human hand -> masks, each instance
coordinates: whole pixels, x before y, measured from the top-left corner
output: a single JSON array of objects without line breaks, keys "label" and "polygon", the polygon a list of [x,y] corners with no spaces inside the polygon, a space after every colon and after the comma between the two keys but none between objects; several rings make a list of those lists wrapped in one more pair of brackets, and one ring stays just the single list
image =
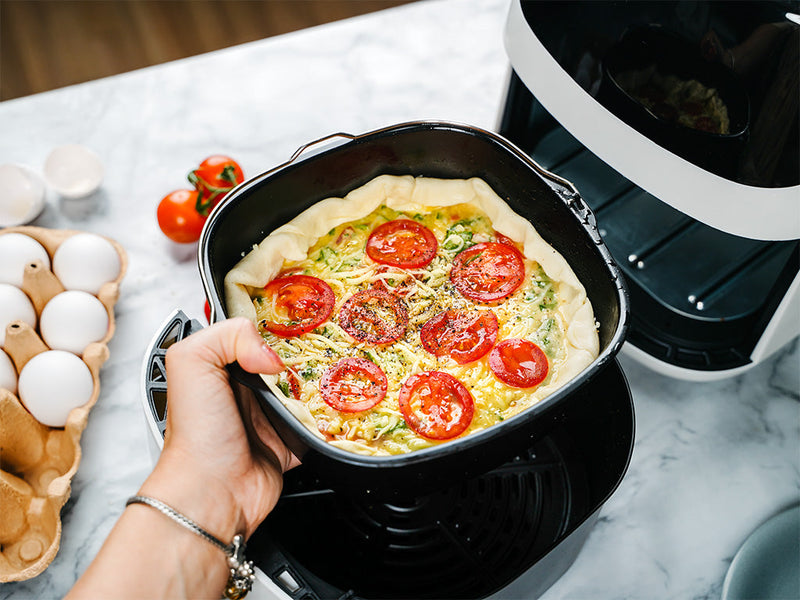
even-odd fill
[{"label": "human hand", "polygon": [[245,370],[252,373],[277,373],[285,368],[280,359],[264,342],[252,322],[241,317],[217,323],[186,338],[168,349],[166,359],[168,390],[168,410],[164,449],[153,473],[141,488],[140,493],[153,496],[171,505],[223,539],[228,539],[240,532],[250,535],[275,505],[282,489],[282,473],[299,463],[279,438],[259,407],[251,390],[237,384],[235,395],[225,366],[235,361]]},{"label": "human hand", "polygon": [[[241,532],[248,538],[277,502],[282,488],[282,474],[300,462],[285,447],[263,414],[250,390],[243,388],[235,395],[225,366],[235,361],[251,373],[276,373],[285,368],[277,355],[267,347],[251,322],[242,318],[222,321],[196,333],[167,349],[168,411],[164,448],[155,468],[137,493],[164,502],[225,543]],[[228,565],[219,549],[150,507],[133,504],[125,510],[96,557],[69,593],[67,598],[219,598],[230,573]]]}]

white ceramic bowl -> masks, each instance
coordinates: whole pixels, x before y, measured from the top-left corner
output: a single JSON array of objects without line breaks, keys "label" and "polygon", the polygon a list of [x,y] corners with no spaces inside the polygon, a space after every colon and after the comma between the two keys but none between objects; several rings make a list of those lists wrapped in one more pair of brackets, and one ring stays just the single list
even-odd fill
[{"label": "white ceramic bowl", "polygon": [[41,178],[28,168],[21,165],[11,164],[2,164],[0,168],[0,227],[6,227],[23,225],[32,221],[40,214],[44,206],[45,194],[45,189]]},{"label": "white ceramic bowl", "polygon": [[61,195],[68,198],[78,198],[88,196],[97,190],[102,182],[104,175],[104,167],[100,159],[92,150],[77,144],[68,144],[54,148],[46,159],[44,166],[44,176],[49,186]]}]

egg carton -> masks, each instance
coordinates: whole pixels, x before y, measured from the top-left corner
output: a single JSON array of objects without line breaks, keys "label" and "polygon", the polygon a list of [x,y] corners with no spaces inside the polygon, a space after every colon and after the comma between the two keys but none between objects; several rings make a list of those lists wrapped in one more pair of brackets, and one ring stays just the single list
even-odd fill
[{"label": "egg carton", "polygon": [[[103,284],[96,296],[108,311],[109,325],[104,338],[87,346],[80,356],[92,375],[93,387],[89,401],[69,413],[64,427],[52,427],[44,425],[35,419],[15,394],[0,387],[0,518],[0,582],[21,581],[35,577],[47,568],[57,553],[60,543],[62,527],[60,513],[70,494],[72,479],[77,470],[81,457],[80,438],[100,393],[99,370],[109,355],[107,344],[115,331],[114,306],[118,300],[119,286],[127,267],[127,256],[122,247],[112,239],[104,238],[113,245],[120,258],[120,272],[115,280]],[[26,363],[39,353],[49,350],[37,329],[22,321],[13,321],[7,326],[4,350],[11,359],[18,375]],[[51,269],[39,260],[26,264],[22,288],[31,300],[37,314],[37,324],[43,308],[51,298],[66,290]],[[47,250],[52,266],[55,250],[68,238],[82,232],[23,226],[0,230],[0,236],[14,232],[25,234],[39,242]]]}]

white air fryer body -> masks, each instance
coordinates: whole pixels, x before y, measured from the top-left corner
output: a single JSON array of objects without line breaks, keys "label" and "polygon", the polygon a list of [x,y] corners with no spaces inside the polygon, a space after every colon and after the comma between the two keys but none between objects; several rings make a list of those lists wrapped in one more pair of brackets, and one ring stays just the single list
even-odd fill
[{"label": "white air fryer body", "polygon": [[[680,212],[716,230],[751,240],[790,241],[800,240],[800,185],[785,187],[755,187],[715,174],[664,148],[614,114],[597,99],[593,89],[588,89],[567,72],[533,31],[532,24],[538,10],[557,10],[556,3],[528,2],[512,0],[508,16],[504,40],[514,77],[521,81],[537,102],[572,136],[590,152],[640,189]],[[670,363],[628,341],[623,351],[656,371],[681,379],[700,381],[720,379],[739,374],[764,360],[800,334],[800,273],[795,273],[769,319],[761,323],[762,330],[749,355],[741,364],[730,368],[697,369]],[[509,123],[510,100],[506,98],[506,114],[501,116],[500,132],[508,137],[511,132],[503,130],[503,123]],[[702,254],[686,259],[703,261]],[[598,215],[598,224],[603,232],[602,215]],[[579,192],[584,195],[580,184],[573,180]],[[619,263],[629,257],[614,256]],[[632,312],[637,308],[634,300]]]}]

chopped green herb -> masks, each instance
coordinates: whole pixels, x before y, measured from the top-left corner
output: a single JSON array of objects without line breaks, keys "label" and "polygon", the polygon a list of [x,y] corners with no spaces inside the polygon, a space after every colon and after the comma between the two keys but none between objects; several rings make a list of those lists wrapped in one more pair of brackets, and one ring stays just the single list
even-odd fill
[{"label": "chopped green herb", "polygon": [[318,262],[324,262],[328,264],[329,259],[337,254],[337,252],[331,248],[327,246],[323,246],[320,250],[315,261]]},{"label": "chopped green herb", "polygon": [[554,358],[558,350],[558,341],[560,337],[560,331],[556,325],[556,321],[553,317],[545,320],[537,330],[537,337],[540,341],[540,344],[546,355],[550,358]]},{"label": "chopped green herb", "polygon": [[470,223],[467,221],[460,221],[449,227],[444,237],[444,242],[442,247],[446,250],[462,250],[474,245],[472,241],[473,233],[467,226]]},{"label": "chopped green herb", "polygon": [[298,372],[301,377],[305,380],[313,379],[316,375],[316,369],[310,364]]},{"label": "chopped green herb", "polygon": [[405,421],[400,421],[394,426],[386,432],[390,434],[399,431],[403,430],[408,429],[408,427]]},{"label": "chopped green herb", "polygon": [[340,272],[344,270],[352,268],[360,264],[361,260],[358,256],[355,256],[343,261],[335,270],[336,272]]}]

